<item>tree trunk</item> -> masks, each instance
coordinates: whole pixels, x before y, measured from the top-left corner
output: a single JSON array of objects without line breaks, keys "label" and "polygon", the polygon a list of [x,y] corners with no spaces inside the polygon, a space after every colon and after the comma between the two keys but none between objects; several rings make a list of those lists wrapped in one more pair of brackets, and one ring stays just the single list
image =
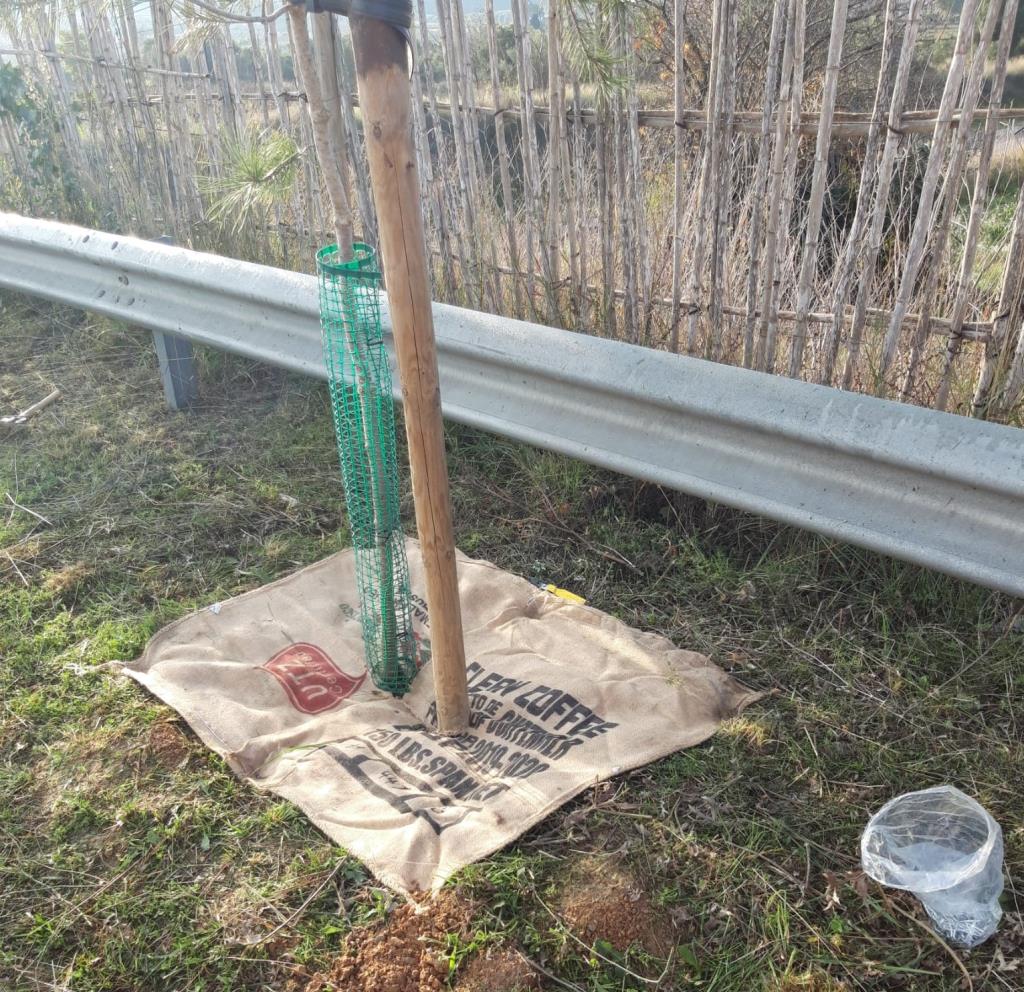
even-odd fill
[{"label": "tree trunk", "polygon": [[[306,94],[316,154],[332,206],[333,216],[333,229],[341,260],[351,259],[352,231],[352,212],[341,164],[336,157],[337,150],[331,127],[331,112],[325,103],[309,37],[305,8],[290,7],[288,13],[291,24],[296,68]],[[332,15],[322,14],[313,17],[327,17]]]}]

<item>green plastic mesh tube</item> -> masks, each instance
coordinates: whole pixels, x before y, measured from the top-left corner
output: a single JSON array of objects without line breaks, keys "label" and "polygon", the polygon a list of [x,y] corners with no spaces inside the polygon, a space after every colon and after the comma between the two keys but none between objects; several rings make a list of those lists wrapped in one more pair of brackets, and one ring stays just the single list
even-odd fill
[{"label": "green plastic mesh tube", "polygon": [[335,244],[317,252],[322,334],[343,482],[355,556],[363,638],[367,665],[374,683],[381,689],[399,696],[407,691],[418,668],[416,646],[412,631],[409,579],[400,511],[392,382],[380,321],[380,277],[373,248],[356,242],[352,261],[340,262]]}]

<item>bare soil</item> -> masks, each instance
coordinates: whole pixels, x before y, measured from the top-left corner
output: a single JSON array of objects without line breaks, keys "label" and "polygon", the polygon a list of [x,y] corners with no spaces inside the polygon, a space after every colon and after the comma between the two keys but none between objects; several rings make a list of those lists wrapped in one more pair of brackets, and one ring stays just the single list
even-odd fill
[{"label": "bare soil", "polygon": [[501,946],[477,953],[461,968],[454,988],[456,992],[537,992],[541,987],[534,971],[526,961],[514,948]]},{"label": "bare soil", "polygon": [[188,757],[189,751],[188,741],[182,732],[169,722],[161,722],[153,725],[149,732],[148,743],[148,749],[155,759],[162,767],[170,769],[177,767]]},{"label": "bare soil", "polygon": [[327,971],[313,975],[302,992],[442,992],[447,986],[449,967],[444,955],[446,939],[451,933],[466,938],[469,929],[470,907],[454,893],[443,893],[429,902],[402,904],[382,924],[354,931],[349,937],[345,951]]},{"label": "bare soil", "polygon": [[656,907],[637,878],[623,869],[612,868],[598,859],[586,861],[582,874],[564,892],[559,907],[559,917],[574,935],[589,946],[603,940],[621,953],[640,948],[654,956],[664,958],[670,953],[676,938],[676,929],[669,913]]}]

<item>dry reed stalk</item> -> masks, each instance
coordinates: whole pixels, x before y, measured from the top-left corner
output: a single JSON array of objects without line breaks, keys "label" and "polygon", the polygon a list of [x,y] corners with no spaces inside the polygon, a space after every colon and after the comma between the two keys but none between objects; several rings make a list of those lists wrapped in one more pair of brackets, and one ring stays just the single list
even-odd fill
[{"label": "dry reed stalk", "polygon": [[959,94],[979,0],[964,0],[955,44],[940,104],[939,115],[933,135],[929,156],[921,186],[917,211],[895,300],[893,313],[883,342],[876,391],[880,396],[886,392],[886,377],[896,357],[901,335],[902,319],[908,309],[923,259],[926,242],[934,214],[934,198],[950,141],[952,129],[952,112]]},{"label": "dry reed stalk", "polygon": [[588,212],[587,188],[588,184],[583,172],[583,166],[585,159],[586,141],[580,117],[581,107],[581,93],[579,80],[573,77],[573,160],[575,164],[573,187],[576,199],[575,218],[579,227],[578,246],[578,263],[577,270],[580,326],[585,329],[591,327],[591,316],[590,295],[588,289],[589,274],[588,269],[588,238],[591,228],[587,220]]},{"label": "dry reed stalk", "polygon": [[687,198],[684,188],[685,158],[685,136],[680,118],[684,108],[685,92],[685,49],[686,43],[685,0],[674,0],[674,88],[673,93],[676,118],[674,134],[673,167],[672,281],[671,291],[672,305],[669,327],[669,347],[672,352],[678,352],[679,342],[680,301],[682,290],[682,257],[684,212]]},{"label": "dry reed stalk", "polygon": [[726,290],[725,264],[728,241],[728,224],[733,195],[733,157],[731,153],[738,65],[737,40],[739,4],[724,0],[722,44],[722,58],[725,64],[724,81],[721,101],[722,125],[716,134],[716,147],[712,156],[712,173],[714,185],[710,286],[708,311],[709,323],[704,352],[705,357],[717,361],[720,357],[726,336],[726,327],[723,317],[723,297]]},{"label": "dry reed stalk", "polygon": [[470,285],[463,288],[467,293],[471,285],[475,293],[470,298],[478,308],[483,306],[485,283],[483,260],[475,217],[474,183],[470,169],[470,148],[466,140],[464,106],[462,102],[461,63],[457,46],[452,37],[452,16],[449,0],[437,0],[438,19],[442,42],[441,46],[447,84],[452,106],[452,129],[458,180],[459,184],[458,191],[460,235],[469,253],[472,268]]},{"label": "dry reed stalk", "polygon": [[159,77],[162,100],[160,108],[167,137],[168,174],[175,211],[175,234],[180,244],[190,244],[195,225],[204,215],[195,180],[195,164],[197,157],[183,101],[183,80],[174,73],[178,71],[175,30],[169,6],[159,0],[151,0],[151,12],[158,65],[165,73]]},{"label": "dry reed stalk", "polygon": [[[288,102],[283,96],[285,89],[279,39],[276,20],[265,20],[263,26],[269,80],[281,124],[286,131],[290,131],[291,125]],[[261,8],[265,18],[268,12],[270,0],[261,0]]]},{"label": "dry reed stalk", "polygon": [[877,262],[882,246],[883,232],[897,152],[902,136],[903,105],[906,97],[923,7],[923,0],[911,0],[888,113],[886,138],[878,171],[870,218],[867,227],[867,249],[861,262],[860,277],[849,336],[849,346],[842,379],[842,388],[850,389],[859,361],[865,323],[874,282]]},{"label": "dry reed stalk", "polygon": [[559,85],[559,65],[561,50],[559,11],[559,3],[553,1],[548,3],[547,25],[548,109],[547,156],[548,196],[545,226],[545,248],[548,260],[547,269],[548,278],[556,287],[553,296],[553,311],[549,314],[552,324],[559,324],[559,313],[557,297],[557,286],[561,278],[561,216],[562,212],[561,167],[562,163],[561,144],[565,120],[565,110]]},{"label": "dry reed stalk", "polygon": [[468,156],[472,213],[471,217],[472,231],[479,241],[482,283],[490,298],[490,307],[493,312],[500,312],[501,286],[497,271],[498,261],[496,244],[485,228],[485,204],[482,196],[484,167],[480,128],[477,123],[476,96],[476,85],[473,73],[468,34],[462,0],[449,0],[457,79],[460,86],[459,100]]},{"label": "dry reed stalk", "polygon": [[[560,131],[560,139],[558,151],[561,160],[560,169],[563,187],[562,202],[564,209],[564,228],[567,234],[569,271],[569,313],[578,319],[582,302],[582,293],[579,280],[579,247],[580,233],[578,227],[579,220],[575,192],[580,177],[573,170],[569,144],[569,125],[564,123]],[[557,83],[561,104],[566,105],[566,70],[564,53],[560,51],[557,68]]]},{"label": "dry reed stalk", "polygon": [[313,14],[313,43],[322,104],[327,116],[326,125],[329,152],[345,194],[344,200],[349,213],[348,241],[344,245],[339,241],[339,250],[345,259],[347,248],[354,239],[354,222],[352,216],[351,174],[349,148],[343,122],[341,92],[337,70],[338,57],[336,48],[332,14]]},{"label": "dry reed stalk", "polygon": [[635,305],[639,309],[636,341],[645,343],[649,340],[652,314],[651,302],[652,274],[650,259],[650,247],[644,203],[638,108],[637,73],[635,68],[636,48],[631,19],[626,7],[621,5],[619,11],[625,82],[625,118],[628,161],[626,193],[629,199],[633,234],[631,245],[631,258],[636,260],[634,280],[639,295]]},{"label": "dry reed stalk", "polygon": [[[522,264],[516,230],[514,204],[505,116],[499,112],[495,117],[495,131],[503,210],[505,218],[505,231],[511,268],[518,270]],[[485,12],[492,97],[495,108],[501,108],[502,100],[498,69],[498,56],[496,26],[493,0],[485,0]],[[523,316],[522,287],[518,279],[514,276],[511,281],[514,309],[516,316]]]},{"label": "dry reed stalk", "polygon": [[246,26],[251,50],[254,79],[260,96],[259,105],[261,117],[264,129],[270,129],[270,119],[269,106],[271,99],[267,86],[262,64],[262,55],[257,36],[256,27],[254,21],[249,21]]},{"label": "dry reed stalk", "polygon": [[900,50],[896,43],[897,0],[886,0],[880,68],[873,102],[872,123],[865,146],[854,215],[837,269],[832,292],[835,318],[826,332],[822,343],[818,379],[818,383],[831,384],[843,331],[843,313],[862,251],[865,230],[870,212],[871,191],[878,175],[880,149],[884,127],[883,117],[887,112],[886,103],[893,92]]},{"label": "dry reed stalk", "polygon": [[960,120],[951,142],[950,159],[945,171],[941,191],[936,200],[936,209],[926,251],[926,262],[922,265],[925,275],[923,290],[918,293],[921,304],[921,318],[911,337],[911,346],[899,398],[905,401],[912,394],[930,329],[930,323],[942,272],[940,261],[948,243],[952,221],[957,204],[972,142],[971,127],[979,102],[987,54],[998,19],[1001,3],[997,1],[990,3],[963,91]]},{"label": "dry reed stalk", "polygon": [[1022,322],[1018,334],[1017,344],[1007,377],[1005,388],[1000,400],[1000,410],[1007,415],[1015,406],[1024,392],[1024,322]]},{"label": "dry reed stalk", "polygon": [[[768,177],[769,155],[772,115],[779,96],[779,78],[786,27],[786,5],[782,2],[773,4],[773,14],[769,40],[763,96],[763,109],[754,180],[751,189],[751,217],[748,235],[748,263],[742,364],[749,369],[754,361],[754,334],[758,285],[761,261],[761,230],[767,206],[764,201]],[[681,128],[676,127],[677,143],[682,133]],[[678,311],[678,304],[674,303],[674,308]],[[676,350],[675,341],[671,350]],[[673,301],[677,295],[674,289]]]},{"label": "dry reed stalk", "polygon": [[606,336],[612,337],[616,336],[616,320],[612,293],[614,274],[613,238],[614,234],[614,215],[609,182],[608,121],[608,106],[602,106],[604,121],[596,131],[595,140],[595,149],[599,210],[599,222],[598,226],[601,258],[600,322]]},{"label": "dry reed stalk", "polygon": [[541,195],[539,173],[539,157],[534,113],[531,56],[526,0],[511,0],[512,15],[520,98],[522,135],[521,140],[524,195],[524,223],[526,250],[527,296],[531,311],[536,314],[535,280],[533,274],[538,226],[537,219],[540,214]]},{"label": "dry reed stalk", "polygon": [[767,216],[761,278],[758,330],[753,366],[764,372],[768,366],[768,345],[772,311],[775,306],[778,289],[777,273],[779,242],[783,227],[783,202],[789,130],[787,126],[794,100],[794,67],[797,45],[798,10],[801,0],[789,0],[787,15],[780,90],[775,123],[775,141],[772,158],[771,177],[767,199]]},{"label": "dry reed stalk", "polygon": [[697,304],[688,311],[686,351],[690,354],[695,354],[702,309],[704,302],[703,273],[705,262],[705,235],[710,218],[714,196],[711,185],[714,180],[713,171],[713,158],[716,153],[721,91],[719,80],[725,76],[721,71],[721,57],[724,10],[728,0],[715,0],[713,10],[709,86],[706,111],[707,123],[701,166],[698,197],[697,220],[687,295]]},{"label": "dry reed stalk", "polygon": [[802,258],[797,289],[796,318],[792,332],[789,376],[796,378],[801,374],[808,327],[807,315],[811,307],[814,280],[817,272],[818,247],[827,175],[833,113],[835,105],[848,9],[848,0],[835,0],[821,101],[820,124],[817,136]]},{"label": "dry reed stalk", "polygon": [[[1019,313],[1024,267],[1024,183],[1017,199],[992,333],[984,348],[981,367],[972,402],[972,416],[986,418],[990,412],[1005,414],[1015,402],[1018,393],[1024,345],[1024,327],[1014,358],[1010,359],[1009,350],[1012,346],[1009,333],[1015,313]],[[1009,363],[1001,394],[993,401],[993,389],[1001,370]]]},{"label": "dry reed stalk", "polygon": [[[796,172],[802,135],[799,126],[804,90],[807,0],[796,0],[795,11],[791,106],[784,170],[783,186],[778,225],[779,232],[789,232],[796,197]],[[771,305],[767,310],[767,322],[764,357],[764,371],[774,372],[779,320],[778,311],[780,304],[781,267],[784,260],[776,253],[772,266],[772,284],[773,288]],[[786,244],[792,250],[791,242]]]},{"label": "dry reed stalk", "polygon": [[945,410],[947,406],[954,364],[962,344],[960,328],[966,316],[982,220],[988,206],[988,184],[997,128],[997,120],[993,112],[1001,104],[1007,71],[1014,24],[1018,9],[1018,0],[1006,0],[999,29],[999,39],[992,76],[988,110],[975,172],[974,186],[954,300],[950,332],[948,337],[934,405],[936,409]]},{"label": "dry reed stalk", "polygon": [[[413,82],[413,94],[422,94],[416,98],[417,126],[422,133],[425,161],[430,162],[430,172],[423,175],[429,176],[433,197],[433,213],[442,253],[442,274],[447,284],[448,298],[454,298],[457,290],[453,263],[455,256],[452,245],[458,231],[458,206],[449,208],[450,188],[447,179],[451,169],[449,147],[441,125],[433,73],[429,71],[431,46],[424,0],[417,0],[417,21],[420,43],[420,55],[415,59],[416,77]],[[430,152],[432,135],[437,151],[438,164],[435,170]],[[432,125],[428,125],[428,119],[424,110],[422,93],[426,95]]]},{"label": "dry reed stalk", "polygon": [[[339,30],[339,20],[331,17],[331,29],[334,43],[335,59],[342,127],[342,139],[349,152],[358,206],[363,228],[362,240],[372,244],[377,244],[376,217],[369,182],[365,143],[355,119],[353,98],[356,82],[351,72],[354,65],[354,55],[348,60],[342,57],[343,48],[348,45],[351,53],[351,39],[349,34],[343,35]],[[425,113],[422,100],[419,105],[420,114]]]}]

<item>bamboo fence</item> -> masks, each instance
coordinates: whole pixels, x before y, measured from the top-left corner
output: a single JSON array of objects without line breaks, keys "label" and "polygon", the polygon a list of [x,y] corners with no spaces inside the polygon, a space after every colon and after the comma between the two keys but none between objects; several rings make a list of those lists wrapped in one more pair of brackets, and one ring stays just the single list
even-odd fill
[{"label": "bamboo fence", "polygon": [[[1001,106],[1019,0],[966,0],[955,14],[935,0],[783,0],[753,12],[735,0],[676,0],[656,15],[629,4],[554,0],[540,18],[525,0],[512,0],[506,18],[487,0],[482,15],[467,15],[462,0],[439,0],[432,20],[418,0],[413,121],[436,298],[761,370],[982,417],[1020,420],[1024,378],[1024,191],[1014,199],[1008,177],[1024,181],[1023,112]],[[145,37],[134,0],[35,0],[0,16],[10,47],[0,50],[49,104],[63,163],[91,214],[83,219],[144,235],[173,234],[177,242],[309,270],[315,248],[334,239],[376,241],[349,34],[323,16],[272,10],[269,0],[149,0]],[[0,110],[0,202],[18,209],[18,195],[38,181],[21,122]],[[264,175],[239,175],[239,147],[258,145],[272,134],[287,136],[296,151]],[[234,184],[268,192],[245,217],[217,210],[217,192]],[[322,177],[313,150],[338,166]],[[652,71],[656,44],[665,50],[660,75]]]}]

